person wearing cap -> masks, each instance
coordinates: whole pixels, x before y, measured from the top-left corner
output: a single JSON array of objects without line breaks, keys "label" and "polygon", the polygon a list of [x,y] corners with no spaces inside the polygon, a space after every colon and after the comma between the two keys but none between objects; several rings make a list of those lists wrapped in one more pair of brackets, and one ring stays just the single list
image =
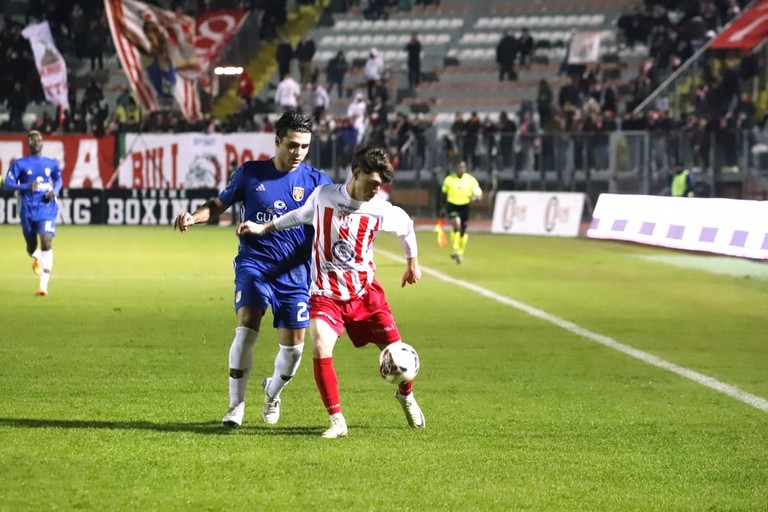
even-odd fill
[{"label": "person wearing cap", "polygon": [[47,296],[49,281],[53,263],[52,240],[56,233],[56,220],[58,212],[57,197],[63,185],[60,167],[57,161],[41,155],[43,140],[40,132],[33,130],[28,133],[29,155],[16,160],[11,166],[3,183],[3,189],[16,191],[19,197],[20,206],[19,208],[22,231],[26,244],[27,253],[33,258],[33,271],[39,278],[39,285],[36,296]]}]

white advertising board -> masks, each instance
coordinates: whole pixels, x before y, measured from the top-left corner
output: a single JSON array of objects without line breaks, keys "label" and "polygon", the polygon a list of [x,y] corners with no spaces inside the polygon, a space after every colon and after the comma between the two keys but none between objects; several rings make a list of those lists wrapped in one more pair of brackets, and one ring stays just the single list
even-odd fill
[{"label": "white advertising board", "polygon": [[598,199],[587,236],[593,238],[622,240],[673,248],[708,252],[757,259],[768,259],[768,202],[717,198],[678,198],[654,196],[603,194]]},{"label": "white advertising board", "polygon": [[495,201],[491,231],[496,233],[574,237],[578,236],[585,198],[584,193],[560,192],[530,192],[502,191],[497,193]]}]

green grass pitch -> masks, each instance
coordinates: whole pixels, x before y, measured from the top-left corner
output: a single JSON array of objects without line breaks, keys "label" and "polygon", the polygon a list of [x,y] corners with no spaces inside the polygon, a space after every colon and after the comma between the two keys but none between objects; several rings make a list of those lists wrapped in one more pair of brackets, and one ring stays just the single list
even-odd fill
[{"label": "green grass pitch", "polygon": [[[0,511],[66,510],[251,511],[264,510],[497,511],[763,511],[768,509],[768,411],[646,363],[429,273],[416,286],[398,287],[404,266],[383,253],[402,253],[397,238],[383,234],[377,243],[378,277],[386,289],[404,340],[418,348],[423,365],[414,390],[427,418],[426,431],[410,430],[394,397],[394,388],[379,378],[374,348],[355,350],[345,337],[336,345],[335,358],[349,438],[321,440],[328,422],[314,383],[309,347],[297,376],[283,394],[283,415],[277,427],[262,424],[260,380],[271,371],[277,344],[269,317],[260,337],[244,426],[231,433],[219,425],[227,404],[227,356],[235,325],[231,265],[237,244],[232,228],[196,227],[184,236],[167,227],[61,227],[54,243],[55,262],[49,298],[33,297],[37,285],[18,226],[0,226]],[[761,399],[768,398],[768,281],[756,275],[723,275],[658,261],[681,253],[612,242],[471,234],[464,266],[455,265],[427,231],[419,234],[422,266],[538,309],[656,357],[710,377]]]}]

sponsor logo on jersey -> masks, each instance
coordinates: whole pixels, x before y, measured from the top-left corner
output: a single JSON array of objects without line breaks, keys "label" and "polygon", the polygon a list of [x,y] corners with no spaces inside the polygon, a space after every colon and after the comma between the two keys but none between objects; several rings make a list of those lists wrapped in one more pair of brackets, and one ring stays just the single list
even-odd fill
[{"label": "sponsor logo on jersey", "polygon": [[258,187],[255,188],[255,191],[258,192],[265,192],[266,190],[266,189],[263,183],[260,183]]},{"label": "sponsor logo on jersey", "polygon": [[342,262],[347,262],[351,260],[354,256],[354,252],[353,248],[347,241],[343,240],[339,240],[333,244],[332,249],[333,254],[336,259]]},{"label": "sponsor logo on jersey", "polygon": [[293,199],[296,201],[301,201],[304,197],[305,193],[305,189],[302,187],[293,187],[292,194]]}]

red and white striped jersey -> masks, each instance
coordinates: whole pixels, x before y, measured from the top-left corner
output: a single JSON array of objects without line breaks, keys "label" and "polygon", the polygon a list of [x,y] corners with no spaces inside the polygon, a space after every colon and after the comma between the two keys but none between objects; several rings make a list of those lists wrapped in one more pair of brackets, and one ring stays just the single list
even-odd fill
[{"label": "red and white striped jersey", "polygon": [[375,272],[373,244],[378,233],[383,231],[392,233],[400,238],[407,258],[417,257],[417,244],[412,220],[405,211],[378,196],[366,202],[354,200],[349,196],[345,185],[328,185],[317,187],[303,206],[273,220],[276,229],[281,230],[304,224],[312,224],[314,228],[314,239],[312,252],[310,293],[344,301],[361,297],[373,281]]}]

